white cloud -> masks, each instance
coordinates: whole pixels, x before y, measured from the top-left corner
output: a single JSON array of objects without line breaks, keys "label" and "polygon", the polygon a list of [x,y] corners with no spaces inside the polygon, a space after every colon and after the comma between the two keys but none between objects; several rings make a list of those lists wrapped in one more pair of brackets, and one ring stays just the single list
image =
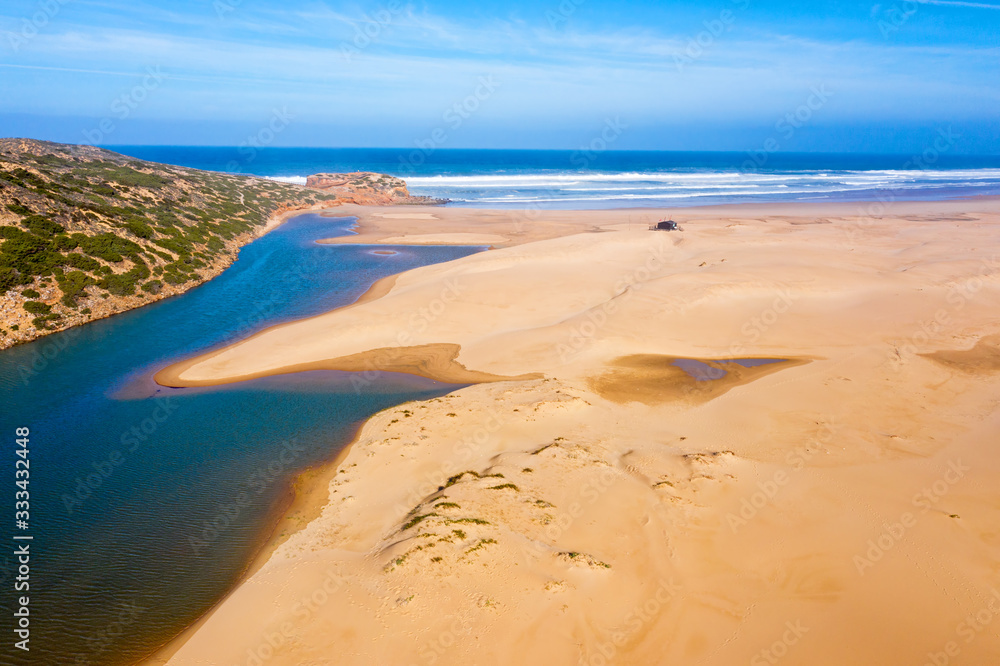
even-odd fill
[{"label": "white cloud", "polygon": [[[341,53],[365,15],[332,10],[322,3],[279,14],[246,3],[222,22],[208,16],[211,29],[171,31],[158,23],[159,29],[71,25],[37,36],[7,69],[29,67],[41,74],[18,83],[26,91],[0,104],[7,111],[33,104],[73,104],[103,113],[111,100],[129,86],[121,77],[140,76],[144,66],[160,66],[170,82],[143,111],[186,117],[249,117],[285,102],[312,119],[393,118],[422,125],[439,122],[442,111],[469,93],[481,75],[494,75],[503,85],[478,116],[483,122],[500,117],[531,122],[557,118],[598,118],[622,113],[657,120],[751,117],[766,120],[796,101],[810,86],[825,82],[837,86],[836,104],[857,114],[946,108],[957,100],[996,100],[1000,69],[987,67],[1000,50],[969,47],[913,46],[861,41],[839,42],[760,32],[745,25],[710,42],[693,62],[678,71],[673,56],[684,52],[695,35],[663,35],[647,27],[604,31],[554,30],[505,19],[474,26],[424,12],[403,11],[379,33],[373,44],[348,62]],[[82,74],[71,81],[60,72]],[[266,32],[272,21],[278,34]]]},{"label": "white cloud", "polygon": [[985,9],[1000,10],[1000,5],[971,2],[966,2],[962,0],[917,0],[919,3],[924,4],[944,6],[956,6],[961,7]]}]

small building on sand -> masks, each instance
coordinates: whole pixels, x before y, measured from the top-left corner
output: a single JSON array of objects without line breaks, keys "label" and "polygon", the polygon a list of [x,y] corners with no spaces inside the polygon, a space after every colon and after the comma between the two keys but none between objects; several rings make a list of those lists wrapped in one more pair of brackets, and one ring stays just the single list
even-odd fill
[{"label": "small building on sand", "polygon": [[650,230],[671,231],[675,231],[680,230],[676,221],[670,220],[661,220],[656,224],[650,227]]}]

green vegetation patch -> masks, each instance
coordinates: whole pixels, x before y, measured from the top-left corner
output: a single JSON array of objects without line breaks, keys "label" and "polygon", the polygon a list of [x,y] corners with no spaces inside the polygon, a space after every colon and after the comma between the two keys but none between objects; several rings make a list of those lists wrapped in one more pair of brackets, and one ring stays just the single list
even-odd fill
[{"label": "green vegetation patch", "polygon": [[415,526],[421,522],[429,518],[438,516],[438,513],[428,513],[430,514],[419,515],[412,518],[406,523],[403,525],[402,530],[407,530]]},{"label": "green vegetation patch", "polygon": [[154,234],[153,227],[146,223],[146,221],[142,218],[131,217],[122,225],[129,231],[140,238],[147,239],[153,238]]},{"label": "green vegetation patch", "polygon": [[474,477],[475,479],[498,478],[504,478],[503,474],[499,473],[481,475],[477,472],[473,470],[468,470],[453,476],[448,479],[445,486],[442,488],[448,488],[458,483],[467,475]]},{"label": "green vegetation patch", "polygon": [[22,220],[22,224],[26,226],[30,232],[39,236],[54,235],[66,231],[63,226],[42,215],[29,215]]},{"label": "green vegetation patch", "polygon": [[171,179],[159,175],[141,172],[128,167],[117,167],[108,171],[105,176],[109,180],[128,187],[143,187],[149,189],[159,189],[171,183]]},{"label": "green vegetation patch", "polygon": [[512,483],[500,484],[502,485],[493,486],[486,488],[489,490],[501,490],[510,489],[515,491],[519,491],[519,487]]},{"label": "green vegetation patch", "polygon": [[58,284],[63,293],[61,302],[68,307],[75,307],[77,298],[84,293],[86,288],[91,285],[97,283],[94,279],[82,272],[78,271],[73,271],[57,277]]},{"label": "green vegetation patch", "polygon": [[26,301],[23,305],[23,309],[31,314],[40,315],[50,314],[51,310],[51,306],[39,301]]},{"label": "green vegetation patch", "polygon": [[86,236],[82,234],[74,234],[72,238],[78,240],[80,248],[88,255],[113,263],[124,261],[124,255],[136,255],[142,249],[138,244],[109,232],[91,236]]}]

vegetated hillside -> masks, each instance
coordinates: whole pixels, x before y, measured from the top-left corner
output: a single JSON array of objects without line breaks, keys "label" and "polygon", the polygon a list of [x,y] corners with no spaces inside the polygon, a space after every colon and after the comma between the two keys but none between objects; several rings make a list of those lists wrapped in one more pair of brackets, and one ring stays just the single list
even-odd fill
[{"label": "vegetated hillside", "polygon": [[19,139],[0,139],[0,348],[176,294],[217,275],[234,261],[239,247],[258,236],[272,216],[288,210],[338,204],[336,197],[298,186],[251,177],[208,172],[141,161],[98,148]]}]

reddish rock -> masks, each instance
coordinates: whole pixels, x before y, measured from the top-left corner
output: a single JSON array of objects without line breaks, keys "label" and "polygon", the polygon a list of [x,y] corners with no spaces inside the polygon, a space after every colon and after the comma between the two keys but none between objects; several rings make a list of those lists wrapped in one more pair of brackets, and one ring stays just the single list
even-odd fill
[{"label": "reddish rock", "polygon": [[382,174],[365,172],[343,174],[316,174],[308,177],[306,187],[334,195],[343,203],[350,203],[362,205],[440,205],[448,201],[419,196],[410,196],[405,181],[395,177]]}]

